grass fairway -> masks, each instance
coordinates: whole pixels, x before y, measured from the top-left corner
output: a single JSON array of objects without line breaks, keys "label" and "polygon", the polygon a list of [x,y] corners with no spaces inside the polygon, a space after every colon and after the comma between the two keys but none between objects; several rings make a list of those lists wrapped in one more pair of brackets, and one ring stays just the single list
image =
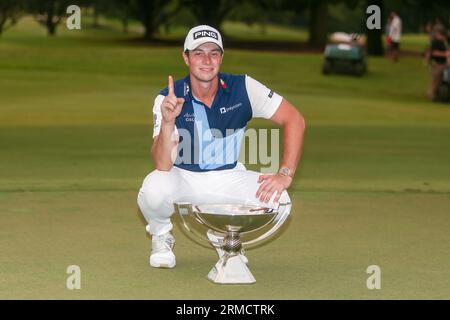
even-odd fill
[{"label": "grass fairway", "polygon": [[[214,251],[195,244],[185,236],[179,227],[175,228],[177,267],[171,270],[152,269],[148,264],[150,242],[136,204],[136,196],[142,180],[153,168],[149,155],[152,130],[152,107],[154,96],[166,85],[167,73],[181,78],[186,72],[178,49],[133,44],[107,30],[72,32],[61,30],[58,37],[49,39],[42,29],[27,19],[0,37],[0,299],[390,299],[450,299],[450,106],[428,103],[425,95],[429,74],[419,58],[403,58],[397,65],[383,58],[371,58],[366,78],[320,75],[321,55],[226,50],[222,71],[233,73],[248,73],[284,96],[299,108],[306,118],[308,125],[302,162],[290,193],[294,203],[293,214],[285,230],[274,242],[248,252],[251,269],[258,283],[248,286],[219,286],[206,281],[206,275],[217,259]],[[66,290],[66,267],[77,264],[81,269],[81,290]],[[368,265],[379,265],[382,273],[381,290],[367,290]],[[253,120],[252,127],[265,127],[271,123]]]}]

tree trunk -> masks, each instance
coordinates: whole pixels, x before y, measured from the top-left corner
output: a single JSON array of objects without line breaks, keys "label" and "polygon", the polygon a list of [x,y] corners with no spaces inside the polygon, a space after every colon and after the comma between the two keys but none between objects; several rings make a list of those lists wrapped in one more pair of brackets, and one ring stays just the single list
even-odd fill
[{"label": "tree trunk", "polygon": [[124,34],[128,34],[128,29],[129,31],[128,25],[129,27],[128,17],[124,17],[122,20],[122,29]]},{"label": "tree trunk", "polygon": [[97,7],[98,6],[94,6],[93,11],[93,22],[92,27],[95,28],[100,28],[99,19],[99,11]]},{"label": "tree trunk", "polygon": [[153,31],[151,26],[151,22],[148,22],[144,23],[145,30],[144,37],[145,40],[152,40],[154,36],[153,35],[154,32]]},{"label": "tree trunk", "polygon": [[320,0],[310,2],[310,10],[309,33],[309,44],[313,46],[322,46],[326,44],[327,38],[328,16],[328,5],[324,0]]},{"label": "tree trunk", "polygon": [[[383,39],[383,31],[385,27],[385,22],[383,18],[384,17],[383,6],[383,0],[367,0],[367,5],[364,9],[371,5],[375,5],[379,6],[381,14],[381,29],[367,29],[367,49],[369,55],[380,56],[384,56]],[[367,15],[365,15],[365,19],[367,19]],[[365,21],[363,25],[366,25]]]},{"label": "tree trunk", "polygon": [[5,18],[1,16],[0,17],[0,36],[2,35],[4,26],[6,22],[6,18]]},{"label": "tree trunk", "polygon": [[52,24],[47,26],[48,31],[48,35],[51,36],[55,36],[56,32],[56,26]]},{"label": "tree trunk", "polygon": [[155,26],[155,25],[151,14],[145,14],[144,20],[142,22],[144,26],[145,30],[144,37],[145,40],[150,40],[154,39],[155,31],[156,33]]},{"label": "tree trunk", "polygon": [[153,5],[152,0],[140,0],[139,2],[139,6],[141,14],[140,19],[145,29],[144,38],[146,40],[151,40],[154,38],[155,28],[154,26],[155,24],[153,20],[154,18],[154,9]]},{"label": "tree trunk", "polygon": [[56,27],[57,23],[55,23],[54,18],[55,13],[56,9],[55,10],[55,5],[52,1],[52,3],[50,3],[48,9],[46,13],[47,14],[46,18],[45,25],[47,29],[47,32],[49,36],[54,36],[56,32]]},{"label": "tree trunk", "polygon": [[123,33],[128,34],[129,26],[129,18],[128,9],[126,9],[123,16],[122,17],[122,23]]},{"label": "tree trunk", "polygon": [[46,24],[47,29],[49,37],[50,36],[54,36],[56,33],[56,23],[54,23],[53,18],[53,14],[49,13],[48,14]]}]

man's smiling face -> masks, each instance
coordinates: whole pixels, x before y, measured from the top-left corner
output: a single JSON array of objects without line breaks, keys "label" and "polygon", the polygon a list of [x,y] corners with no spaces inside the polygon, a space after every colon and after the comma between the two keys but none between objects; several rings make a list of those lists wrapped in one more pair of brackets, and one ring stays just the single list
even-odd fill
[{"label": "man's smiling face", "polygon": [[219,72],[223,57],[223,54],[219,46],[214,43],[204,43],[195,49],[189,52],[189,54],[184,53],[183,56],[186,64],[189,68],[191,74],[198,80],[204,82],[210,82],[216,77]]}]

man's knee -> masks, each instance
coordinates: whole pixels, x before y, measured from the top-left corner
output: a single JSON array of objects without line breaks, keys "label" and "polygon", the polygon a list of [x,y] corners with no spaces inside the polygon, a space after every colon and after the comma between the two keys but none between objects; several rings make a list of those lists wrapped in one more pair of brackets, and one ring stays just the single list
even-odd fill
[{"label": "man's knee", "polygon": [[168,198],[175,192],[176,184],[174,180],[173,173],[169,171],[164,171],[154,170],[145,178],[141,188],[140,188],[137,201],[141,211],[148,210],[156,210],[161,207]]},{"label": "man's knee", "polygon": [[159,207],[162,202],[162,197],[156,192],[155,188],[149,185],[143,185],[140,189],[138,195],[137,202],[142,212],[144,212],[148,210],[154,210]]}]

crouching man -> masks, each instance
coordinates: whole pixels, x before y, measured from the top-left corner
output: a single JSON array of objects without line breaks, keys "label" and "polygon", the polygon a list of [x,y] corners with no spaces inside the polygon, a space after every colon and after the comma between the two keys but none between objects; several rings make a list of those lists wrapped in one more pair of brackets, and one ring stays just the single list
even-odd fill
[{"label": "crouching man", "polygon": [[[227,195],[246,203],[270,204],[290,201],[287,191],[292,182],[300,157],[305,127],[304,119],[297,109],[285,99],[248,75],[233,75],[219,72],[224,54],[224,50],[220,33],[210,26],[200,25],[190,30],[186,37],[182,56],[189,70],[189,75],[175,82],[171,76],[168,77],[168,87],[162,90],[156,98],[153,109],[154,117],[154,126],[152,154],[156,169],[145,178],[138,195],[138,205],[148,224],[146,229],[152,237],[152,249],[150,257],[150,266],[172,268],[177,264],[173,249],[175,240],[171,232],[172,228],[171,217],[174,211],[174,202],[181,197],[192,196],[198,198],[211,193]],[[278,173],[263,175],[257,172],[246,170],[243,164],[238,162],[239,152],[231,152],[225,158],[223,152],[239,149],[247,123],[253,118],[259,117],[271,120],[284,128],[284,153]],[[182,149],[191,156],[181,155],[177,148],[186,133],[190,135],[190,150]],[[213,243],[216,236],[212,233],[207,235]],[[218,152],[203,152],[207,148]],[[228,151],[220,152],[221,147]]]}]

